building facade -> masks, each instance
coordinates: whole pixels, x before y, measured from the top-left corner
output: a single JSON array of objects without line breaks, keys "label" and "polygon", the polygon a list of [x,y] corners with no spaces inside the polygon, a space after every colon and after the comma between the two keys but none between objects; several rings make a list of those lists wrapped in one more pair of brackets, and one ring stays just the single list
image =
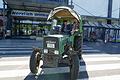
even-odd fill
[{"label": "building facade", "polygon": [[[44,24],[42,23],[47,24],[45,23],[47,19],[49,13],[54,7],[62,5],[68,6],[69,0],[3,0],[3,1],[7,7],[7,10],[5,10],[7,13],[6,18],[7,16],[5,28],[6,33],[5,31],[6,36],[13,37],[25,36],[36,35],[36,31],[37,33],[39,29],[42,29],[40,28],[46,25],[42,25]],[[2,18],[1,21],[2,23]],[[2,8],[1,10],[3,10]],[[1,30],[3,30],[2,28]]]}]

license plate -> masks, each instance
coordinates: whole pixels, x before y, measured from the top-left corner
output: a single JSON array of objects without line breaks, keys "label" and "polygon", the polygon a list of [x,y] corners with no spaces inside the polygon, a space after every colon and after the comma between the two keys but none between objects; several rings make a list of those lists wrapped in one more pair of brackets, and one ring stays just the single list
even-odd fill
[{"label": "license plate", "polygon": [[47,44],[47,48],[55,48],[55,44]]}]

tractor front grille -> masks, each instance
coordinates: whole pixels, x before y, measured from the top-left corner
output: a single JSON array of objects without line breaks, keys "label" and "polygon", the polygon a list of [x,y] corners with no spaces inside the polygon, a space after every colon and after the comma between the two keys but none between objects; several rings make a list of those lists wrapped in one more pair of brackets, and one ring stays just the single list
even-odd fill
[{"label": "tractor front grille", "polygon": [[49,54],[54,54],[54,51],[57,50],[59,51],[59,42],[58,38],[54,37],[45,37],[44,40],[43,45],[43,49],[47,49]]},{"label": "tractor front grille", "polygon": [[43,60],[43,66],[46,67],[58,67],[59,56],[57,55],[51,54],[53,55],[48,54],[50,55],[44,55]]}]

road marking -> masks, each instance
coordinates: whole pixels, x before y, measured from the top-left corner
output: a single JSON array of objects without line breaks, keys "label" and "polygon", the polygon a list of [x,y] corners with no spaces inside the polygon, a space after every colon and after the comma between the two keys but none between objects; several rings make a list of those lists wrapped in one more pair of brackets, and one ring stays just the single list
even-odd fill
[{"label": "road marking", "polygon": [[27,76],[30,72],[30,70],[28,69],[24,69],[20,70],[10,70],[4,71],[0,71],[0,78],[13,77],[14,77]]},{"label": "road marking", "polygon": [[[12,70],[0,71],[0,78],[11,77],[17,77],[31,75],[35,75],[29,72],[31,71],[28,69],[21,69],[19,70]],[[58,68],[47,68],[41,69],[40,67],[39,72],[38,74],[40,75],[41,74],[50,74],[63,73],[68,73],[69,72],[69,68],[67,67],[60,67]],[[30,73],[30,74],[29,75],[29,73]]]},{"label": "road marking", "polygon": [[91,78],[89,77],[90,78],[78,79],[76,80],[120,80],[120,75],[111,75],[110,76],[106,76],[98,77]]},{"label": "road marking", "polygon": [[114,48],[118,48],[118,46],[113,46]]},{"label": "road marking", "polygon": [[106,64],[94,65],[87,65],[86,63],[86,66],[80,66],[80,71],[92,71],[105,70],[116,69],[120,69],[120,63],[115,63],[117,64]]},{"label": "road marking", "polygon": [[[80,66],[80,72],[86,71],[90,72],[88,71],[96,71],[105,70],[120,69],[120,63],[108,64],[103,64],[87,65],[87,63],[86,64],[86,66]],[[0,71],[0,78],[13,77],[18,77],[30,75],[34,75],[33,74],[29,74],[30,72],[30,70],[28,69],[19,69],[21,70],[17,69],[19,70],[10,70]],[[65,73],[69,73],[69,67],[59,67],[57,68],[45,68],[39,71],[41,75],[42,74],[50,74]],[[23,66],[24,65],[28,66],[29,62],[29,60],[22,61],[18,60],[20,61],[0,61],[0,67],[4,66],[15,65],[19,65]],[[101,61],[101,62],[106,60],[110,61],[109,60],[113,61],[111,60],[120,60],[120,58],[116,57],[111,57],[107,58],[109,57],[96,58],[84,58],[83,56],[83,58],[85,61],[86,63],[88,59],[88,61],[94,61],[96,60],[97,61]],[[113,76],[109,79],[109,78],[105,76],[105,77],[103,76],[101,77],[89,78],[89,80],[112,80],[112,79],[115,80],[120,80],[120,77],[115,76]],[[87,80],[87,78],[85,79],[77,79],[80,80]],[[15,58],[19,58],[19,57],[13,57]],[[86,55],[82,55],[84,56],[86,57]],[[25,57],[21,57],[20,58],[24,58]],[[107,55],[106,53],[105,55]],[[94,54],[93,56],[95,56]],[[99,56],[98,54],[97,56]],[[101,56],[103,56],[102,54]],[[10,58],[12,58],[11,56]],[[113,78],[115,77],[115,79]]]},{"label": "road marking", "polygon": [[0,66],[4,66],[15,65],[24,65],[29,64],[29,61],[27,60],[23,61],[0,61]]},{"label": "road marking", "polygon": [[91,47],[83,47],[83,51],[85,49],[94,49]]},{"label": "road marking", "polygon": [[16,48],[12,47],[14,48],[0,48],[0,50],[5,50],[8,49],[6,50],[17,49],[33,49],[31,48]]},{"label": "road marking", "polygon": [[12,59],[16,58],[15,59],[19,58],[17,59],[22,58],[29,58],[31,56],[29,55],[20,55],[14,54],[16,55],[1,55],[1,58],[5,59],[3,58],[7,59],[8,58],[14,58]]},{"label": "road marking", "polygon": [[90,62],[101,61],[105,61],[114,60],[112,61],[120,60],[120,58],[116,57],[100,57],[94,58],[96,57],[92,58],[84,58],[83,56],[83,60],[82,58],[81,62],[85,61],[86,62]]},{"label": "road marking", "polygon": [[[102,57],[107,56],[113,56],[109,54],[90,54],[84,55],[84,54],[81,56],[85,57],[89,57],[100,56],[104,56]],[[119,54],[119,56],[120,56],[120,55]]]},{"label": "road marking", "polygon": [[[120,64],[108,64],[106,65],[92,65],[85,67],[87,66],[80,66],[80,71],[90,71],[103,70],[116,69],[120,69]],[[0,71],[0,78],[9,77],[14,77],[27,76],[28,74],[31,75],[33,74],[29,74],[30,72],[30,70],[28,69],[23,69],[21,70],[14,70]],[[69,67],[60,67],[56,68],[48,68],[40,69],[40,74],[49,74],[64,73],[69,73]],[[104,80],[106,79],[102,79],[100,80]],[[112,79],[108,79],[106,80],[110,80]],[[93,79],[96,80],[98,79]],[[113,67],[110,67],[111,66]]]},{"label": "road marking", "polygon": [[81,50],[84,52],[102,52],[99,50]]},{"label": "road marking", "polygon": [[87,45],[83,45],[83,47],[89,47]]},{"label": "road marking", "polygon": [[[120,69],[120,63],[118,64],[104,64],[96,65],[92,65],[80,66],[80,72],[83,71],[92,71],[105,70],[118,69]],[[42,73],[43,74],[50,74],[63,73],[68,73],[69,71],[69,67],[59,67],[57,68],[43,68]],[[11,72],[15,72],[17,75],[17,72],[21,71],[19,70],[10,70],[6,71],[0,71],[1,74],[0,75],[1,76],[2,73],[5,73],[7,74]],[[24,72],[22,71],[26,72],[27,71],[28,73],[29,69],[24,71],[24,69],[22,69],[21,72]],[[111,66],[111,67],[110,68],[110,66]],[[3,75],[4,75],[5,74],[3,74]],[[25,75],[25,74],[24,73],[24,75]],[[15,76],[14,75],[14,77],[15,77]]]},{"label": "road marking", "polygon": [[23,51],[19,50],[21,51],[0,51],[0,53],[4,54],[9,53],[31,53],[32,51],[33,50],[29,51]]},{"label": "road marking", "polygon": [[4,60],[7,59],[5,60],[12,59],[19,59],[17,60],[24,59],[29,59],[31,57],[27,56],[24,56],[20,55],[22,56],[18,55],[13,55],[9,56],[2,56],[0,57],[4,57],[0,59],[0,60]]},{"label": "road marking", "polygon": [[29,60],[31,58],[29,57],[24,56],[18,57],[16,57],[12,56],[14,57],[7,56],[9,57],[5,56],[1,56],[0,61],[0,62],[3,61],[22,61]]}]

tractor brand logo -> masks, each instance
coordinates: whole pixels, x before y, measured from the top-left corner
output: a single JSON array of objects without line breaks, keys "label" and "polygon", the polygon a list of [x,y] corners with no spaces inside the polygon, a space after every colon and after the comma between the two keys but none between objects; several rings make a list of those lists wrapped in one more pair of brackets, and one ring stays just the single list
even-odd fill
[{"label": "tractor brand logo", "polygon": [[56,41],[46,41],[46,43],[56,43]]}]

